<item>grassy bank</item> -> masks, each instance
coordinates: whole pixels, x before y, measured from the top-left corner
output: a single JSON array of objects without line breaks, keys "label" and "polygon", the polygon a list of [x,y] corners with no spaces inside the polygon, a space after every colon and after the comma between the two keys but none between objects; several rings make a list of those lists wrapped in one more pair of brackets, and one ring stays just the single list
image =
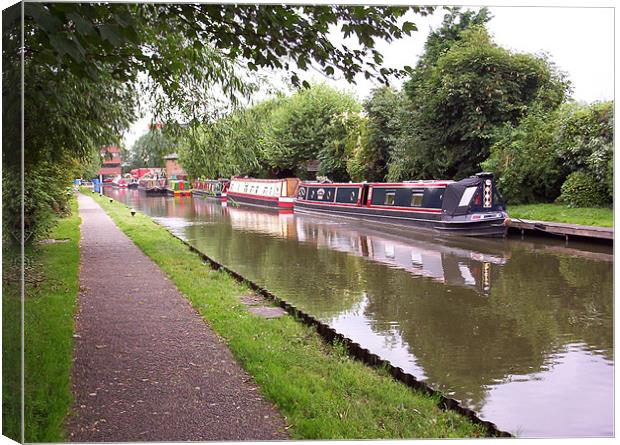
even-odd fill
[{"label": "grassy bank", "polygon": [[386,373],[372,369],[349,358],[342,348],[326,345],[312,328],[306,326],[289,316],[268,320],[250,314],[240,302],[238,297],[251,292],[225,273],[213,271],[182,243],[142,213],[131,218],[125,205],[92,195],[124,232],[150,257],[163,269],[196,309],[227,342],[236,358],[253,377],[265,396],[276,404],[290,426],[289,433],[296,439],[408,438],[425,437],[476,437],[483,434],[483,430],[455,412],[444,412],[437,407],[435,399],[415,392],[389,377]]},{"label": "grassy bank", "polygon": [[531,204],[527,205],[516,205],[507,207],[510,217],[524,219],[543,221],[551,221],[575,224],[596,226],[609,227],[613,227],[613,209],[607,208],[571,208],[558,204]]},{"label": "grassy bank", "polygon": [[[77,213],[77,204],[75,199],[72,204],[72,216],[60,220],[48,238],[67,242],[37,244],[27,249],[24,326],[25,360],[24,372],[25,386],[25,442],[55,442],[64,440],[64,420],[71,406],[70,375],[73,344],[73,318],[78,290],[80,219]],[[8,385],[14,385],[19,378],[20,365],[19,341],[15,342],[15,332],[19,333],[20,326],[19,283],[14,276],[3,282],[3,338],[12,340],[3,342],[3,372]],[[14,438],[20,438],[19,391],[3,391],[3,433]],[[7,262],[5,271],[11,266]]]}]

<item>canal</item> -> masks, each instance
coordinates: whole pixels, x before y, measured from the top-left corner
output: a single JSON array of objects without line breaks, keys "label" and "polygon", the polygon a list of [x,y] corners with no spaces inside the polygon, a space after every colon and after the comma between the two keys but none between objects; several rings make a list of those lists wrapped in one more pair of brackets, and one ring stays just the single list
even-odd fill
[{"label": "canal", "polygon": [[522,437],[607,437],[613,435],[614,392],[613,387],[613,248],[551,239],[439,239],[432,235],[405,231],[401,232],[343,219],[294,214],[283,215],[268,210],[228,207],[200,198],[148,197],[138,191],[107,188],[105,193],[149,215],[201,251],[333,327],[337,331],[460,402],[500,428]]}]

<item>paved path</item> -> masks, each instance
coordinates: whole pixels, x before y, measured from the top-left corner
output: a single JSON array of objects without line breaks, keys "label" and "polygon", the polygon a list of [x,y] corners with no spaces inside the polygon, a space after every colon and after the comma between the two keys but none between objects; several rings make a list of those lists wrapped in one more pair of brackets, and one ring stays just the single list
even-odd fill
[{"label": "paved path", "polygon": [[250,378],[235,361],[227,347],[205,323],[158,267],[125,236],[92,198],[80,194],[78,199],[81,218],[81,269],[73,369],[74,415],[67,423],[69,440],[82,442],[101,441],[182,441],[287,439],[283,420],[271,404],[264,400]]}]

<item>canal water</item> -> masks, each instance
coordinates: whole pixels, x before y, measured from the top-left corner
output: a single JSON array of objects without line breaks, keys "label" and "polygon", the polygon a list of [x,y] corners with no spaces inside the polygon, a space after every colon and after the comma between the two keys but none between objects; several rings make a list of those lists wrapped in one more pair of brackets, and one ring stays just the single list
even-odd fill
[{"label": "canal water", "polygon": [[610,437],[613,432],[613,251],[610,247],[534,238],[494,240],[490,239],[443,239],[409,230],[400,232],[341,218],[279,213],[258,208],[223,207],[217,202],[200,198],[148,197],[137,190],[106,189],[105,193],[147,214],[215,260],[222,263],[336,329],[339,332],[476,411],[483,418],[520,437]]}]

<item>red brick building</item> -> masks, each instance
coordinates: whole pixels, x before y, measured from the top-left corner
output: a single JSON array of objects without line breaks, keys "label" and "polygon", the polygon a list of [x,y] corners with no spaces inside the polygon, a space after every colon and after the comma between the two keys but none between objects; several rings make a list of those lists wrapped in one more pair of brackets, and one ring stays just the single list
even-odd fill
[{"label": "red brick building", "polygon": [[121,157],[120,148],[116,146],[113,145],[109,146],[100,148],[100,153],[102,160],[102,166],[98,172],[104,179],[108,177],[115,177],[121,174],[121,164],[122,160]]},{"label": "red brick building", "polygon": [[166,175],[168,179],[172,179],[187,180],[187,174],[178,162],[178,156],[176,153],[172,153],[164,157],[165,163]]}]

